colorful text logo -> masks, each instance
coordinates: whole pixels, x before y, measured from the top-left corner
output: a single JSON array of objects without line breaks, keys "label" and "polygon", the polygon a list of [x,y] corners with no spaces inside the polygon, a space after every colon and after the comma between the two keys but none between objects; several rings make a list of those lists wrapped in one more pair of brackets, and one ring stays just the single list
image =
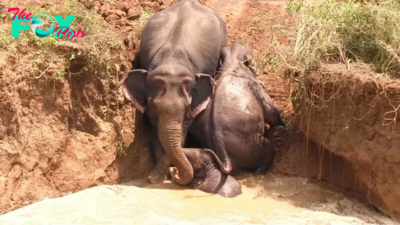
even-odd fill
[{"label": "colorful text logo", "polygon": [[[70,25],[75,17],[76,16],[67,16],[64,20],[62,16],[54,16],[55,21],[57,22],[59,26],[55,28],[55,24],[53,20],[50,16],[43,14],[38,15],[34,17],[31,13],[25,14],[26,9],[21,10],[18,8],[9,8],[8,12],[16,11],[12,19],[12,37],[19,37],[20,31],[23,30],[29,30],[29,24],[21,24],[21,22],[31,22],[30,27],[32,31],[36,36],[41,37],[46,37],[50,36],[55,29],[56,32],[53,37],[60,37],[64,34],[68,37],[84,37],[84,31],[79,30],[75,32],[70,29]],[[39,17],[46,17],[50,20],[52,24],[50,28],[44,31],[38,27],[45,25]]]}]

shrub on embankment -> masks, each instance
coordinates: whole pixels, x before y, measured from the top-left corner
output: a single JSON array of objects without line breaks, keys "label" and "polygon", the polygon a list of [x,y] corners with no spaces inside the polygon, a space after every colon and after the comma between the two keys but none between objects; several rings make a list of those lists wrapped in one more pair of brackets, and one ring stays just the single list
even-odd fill
[{"label": "shrub on embankment", "polygon": [[[295,26],[282,29],[292,38],[289,46],[275,45],[280,58],[281,71],[291,82],[295,83],[291,98],[297,119],[299,129],[310,139],[328,150],[345,159],[356,172],[355,178],[342,180],[354,180],[347,184],[339,183],[335,184],[362,194],[368,202],[390,215],[400,218],[400,206],[396,199],[400,199],[400,165],[400,153],[398,149],[400,145],[399,107],[400,99],[400,2],[393,0],[385,1],[378,4],[371,2],[357,3],[350,1],[335,1],[329,0],[320,5],[304,5],[300,2],[294,1],[287,4],[287,10],[292,16]],[[342,168],[331,168],[342,172]],[[351,175],[343,174],[344,178]]]}]

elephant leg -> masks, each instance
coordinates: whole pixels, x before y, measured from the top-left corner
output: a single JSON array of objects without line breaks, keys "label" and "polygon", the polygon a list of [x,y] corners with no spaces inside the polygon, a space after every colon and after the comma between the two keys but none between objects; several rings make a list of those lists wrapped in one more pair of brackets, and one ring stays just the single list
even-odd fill
[{"label": "elephant leg", "polygon": [[155,167],[153,169],[149,174],[147,177],[148,181],[153,184],[158,184],[163,182],[165,178],[165,177],[168,173],[168,168],[171,163],[169,159],[165,153],[162,146],[157,134],[157,127],[153,126],[152,127],[152,152],[155,163]]},{"label": "elephant leg", "polygon": [[286,127],[286,124],[284,120],[281,116],[279,110],[274,106],[272,98],[260,87],[258,87],[258,91],[261,102],[262,110],[263,108],[264,121],[266,124],[267,122],[270,127],[271,128],[280,125]]},{"label": "elephant leg", "polygon": [[213,144],[213,149],[217,155],[221,160],[222,164],[221,168],[220,168],[222,172],[226,174],[230,174],[232,171],[232,164],[231,160],[228,155],[226,149],[222,132],[222,130],[215,126],[214,125],[215,133],[214,131],[214,136],[212,136]]},{"label": "elephant leg", "polygon": [[262,144],[261,145],[259,149],[259,154],[260,152],[259,159],[258,159],[261,165],[260,167],[255,170],[255,174],[265,174],[269,169],[273,161],[275,153],[275,150],[273,144],[267,139],[263,137],[261,137]]},{"label": "elephant leg", "polygon": [[164,153],[160,158],[156,165],[147,177],[148,181],[153,184],[158,184],[163,182],[168,172],[169,167],[171,164],[171,162],[168,156]]}]

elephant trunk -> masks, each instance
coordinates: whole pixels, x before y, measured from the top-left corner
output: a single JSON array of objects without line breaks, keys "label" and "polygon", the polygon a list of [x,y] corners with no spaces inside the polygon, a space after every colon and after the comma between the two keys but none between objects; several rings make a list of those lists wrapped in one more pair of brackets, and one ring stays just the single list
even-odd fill
[{"label": "elephant trunk", "polygon": [[192,181],[194,176],[194,172],[192,167],[185,155],[182,148],[182,122],[174,121],[169,117],[163,116],[165,117],[160,117],[158,124],[158,135],[161,142],[166,153],[170,159],[172,164],[177,168],[179,173],[179,177],[173,177],[174,181],[180,185],[186,185]]}]

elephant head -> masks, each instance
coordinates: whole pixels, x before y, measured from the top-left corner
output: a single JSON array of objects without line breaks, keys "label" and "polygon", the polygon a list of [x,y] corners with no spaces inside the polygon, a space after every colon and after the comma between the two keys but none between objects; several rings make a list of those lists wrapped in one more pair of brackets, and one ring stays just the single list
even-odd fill
[{"label": "elephant head", "polygon": [[179,184],[184,185],[188,184],[193,178],[193,169],[182,150],[182,143],[187,133],[188,122],[205,109],[211,98],[214,92],[215,82],[209,75],[200,73],[196,74],[192,74],[187,68],[179,65],[171,65],[167,66],[161,66],[150,72],[140,69],[136,69],[129,72],[120,82],[125,97],[131,101],[137,110],[142,113],[146,112],[149,116],[153,124],[157,126],[157,132],[161,143],[166,153],[174,166],[178,169],[180,176],[175,177],[175,181]]}]

